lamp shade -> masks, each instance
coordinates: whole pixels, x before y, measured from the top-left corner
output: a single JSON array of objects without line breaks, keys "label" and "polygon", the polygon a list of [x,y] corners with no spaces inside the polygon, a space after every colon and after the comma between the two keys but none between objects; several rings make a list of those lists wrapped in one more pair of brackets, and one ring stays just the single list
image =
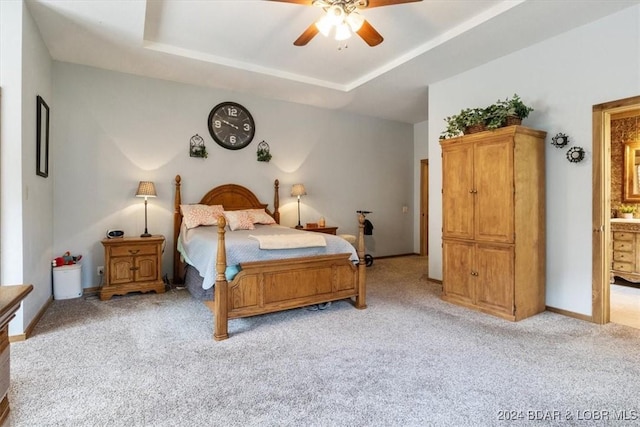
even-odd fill
[{"label": "lamp shade", "polygon": [[307,194],[305,188],[303,184],[295,184],[292,186],[291,195],[294,196],[300,196],[305,195]]},{"label": "lamp shade", "polygon": [[140,181],[136,194],[136,197],[157,197],[156,190],[153,182],[147,181]]}]

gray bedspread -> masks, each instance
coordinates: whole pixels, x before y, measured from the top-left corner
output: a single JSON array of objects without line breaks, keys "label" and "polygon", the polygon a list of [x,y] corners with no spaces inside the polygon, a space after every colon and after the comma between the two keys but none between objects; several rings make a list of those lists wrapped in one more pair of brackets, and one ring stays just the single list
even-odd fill
[{"label": "gray bedspread", "polygon": [[[237,271],[238,264],[245,262],[272,260],[342,253],[351,253],[350,259],[354,262],[358,262],[358,257],[355,248],[343,238],[334,235],[322,234],[326,241],[326,246],[289,249],[275,249],[264,250],[260,249],[258,241],[248,237],[252,235],[287,234],[298,233],[311,233],[307,231],[298,230],[278,225],[262,225],[256,224],[254,230],[247,230],[225,231],[225,242],[227,257],[227,279],[231,280]],[[185,262],[195,267],[203,278],[202,288],[209,289],[215,284],[215,268],[217,248],[217,226],[201,226],[187,230],[184,226],[178,238],[177,247]]]}]

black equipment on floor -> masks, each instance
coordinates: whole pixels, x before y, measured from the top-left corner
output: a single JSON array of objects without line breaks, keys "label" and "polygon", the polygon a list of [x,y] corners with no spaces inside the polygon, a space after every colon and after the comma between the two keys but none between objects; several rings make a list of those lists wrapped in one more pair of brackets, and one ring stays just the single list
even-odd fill
[{"label": "black equipment on floor", "polygon": [[[365,216],[364,227],[364,235],[372,235],[373,231],[373,225],[366,217],[367,214],[372,213],[371,211],[358,210],[357,213],[362,215]],[[366,266],[369,267],[373,264],[374,258],[369,254],[365,254],[364,258]]]}]

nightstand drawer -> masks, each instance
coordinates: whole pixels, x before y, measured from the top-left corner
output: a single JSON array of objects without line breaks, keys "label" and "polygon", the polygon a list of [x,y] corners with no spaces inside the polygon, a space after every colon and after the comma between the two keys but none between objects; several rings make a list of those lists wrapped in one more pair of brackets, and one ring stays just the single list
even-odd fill
[{"label": "nightstand drawer", "polygon": [[336,232],[338,227],[319,227],[309,228],[305,227],[301,230],[307,231],[328,234],[336,235]]},{"label": "nightstand drawer", "polygon": [[152,255],[156,254],[157,250],[155,244],[149,245],[140,244],[138,245],[116,246],[109,248],[111,256],[125,256]]}]

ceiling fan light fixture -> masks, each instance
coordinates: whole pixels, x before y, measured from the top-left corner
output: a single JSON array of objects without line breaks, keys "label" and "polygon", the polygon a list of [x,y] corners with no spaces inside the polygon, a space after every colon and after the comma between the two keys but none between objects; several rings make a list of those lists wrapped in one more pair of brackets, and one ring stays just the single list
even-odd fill
[{"label": "ceiling fan light fixture", "polygon": [[351,12],[347,17],[346,21],[351,29],[351,31],[356,32],[361,28],[365,20],[363,16],[356,12]]},{"label": "ceiling fan light fixture", "polygon": [[333,5],[326,10],[326,15],[330,21],[333,25],[337,26],[344,21],[345,12],[342,7],[337,5]]},{"label": "ceiling fan light fixture", "polygon": [[315,24],[315,25],[320,32],[322,34],[326,37],[328,37],[331,30],[333,26],[332,19],[328,16],[330,15],[324,14]]},{"label": "ceiling fan light fixture", "polygon": [[335,39],[338,41],[348,40],[351,36],[351,32],[349,27],[350,26],[343,22],[336,27]]}]

